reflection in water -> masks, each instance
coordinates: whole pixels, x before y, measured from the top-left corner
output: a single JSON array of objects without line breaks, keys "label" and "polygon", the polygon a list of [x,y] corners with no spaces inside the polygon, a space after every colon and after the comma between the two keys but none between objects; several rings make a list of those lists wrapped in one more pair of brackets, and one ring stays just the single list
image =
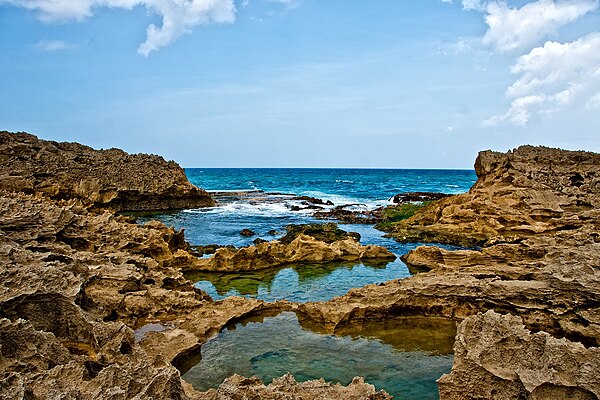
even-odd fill
[{"label": "reflection in water", "polygon": [[379,264],[356,262],[289,265],[282,269],[269,269],[265,270],[235,273],[198,273],[188,276],[189,280],[196,281],[197,287],[207,292],[215,300],[221,300],[228,296],[237,295],[256,298],[267,301],[275,301],[284,299],[297,302],[318,301],[328,300],[334,297],[346,294],[351,289],[373,283],[379,283],[399,278],[406,277],[408,273],[405,266],[400,262],[396,261],[389,263],[385,262]]},{"label": "reflection in water", "polygon": [[[456,333],[456,322],[445,318],[423,317],[401,317],[377,322],[369,321],[354,322],[335,329],[335,334],[339,336],[350,336],[354,338],[360,337],[377,339],[392,346],[399,351],[411,351],[418,349],[432,354],[447,355],[453,354],[453,346]],[[307,325],[302,322],[302,326]]]},{"label": "reflection in water", "polygon": [[[295,314],[287,312],[274,317],[265,317],[262,323],[252,322],[237,325],[235,329],[227,329],[202,346],[200,362],[184,374],[183,378],[200,390],[216,387],[226,378],[236,373],[246,376],[256,376],[268,383],[274,378],[290,372],[300,381],[321,378],[346,385],[356,376],[363,376],[378,389],[384,389],[398,398],[423,399],[437,399],[437,386],[435,382],[442,374],[449,372],[452,364],[452,356],[446,354],[451,345],[455,332],[454,324],[439,320],[412,322],[405,320],[392,322],[388,321],[384,325],[362,326],[362,330],[369,338],[363,338],[361,332],[343,332],[343,336],[325,335],[306,330],[301,327]],[[429,341],[414,338],[423,336],[433,335],[448,342]]]}]

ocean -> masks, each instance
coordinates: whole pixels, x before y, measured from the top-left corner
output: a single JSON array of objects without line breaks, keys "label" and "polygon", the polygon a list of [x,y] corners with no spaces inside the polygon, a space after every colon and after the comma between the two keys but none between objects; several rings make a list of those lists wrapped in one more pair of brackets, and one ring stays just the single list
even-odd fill
[{"label": "ocean", "polygon": [[[349,384],[354,376],[363,376],[378,389],[384,389],[397,398],[438,399],[436,379],[451,370],[455,327],[452,321],[447,321],[438,326],[427,320],[423,326],[413,318],[412,322],[384,321],[386,326],[365,329],[359,334],[349,333],[345,336],[327,335],[302,327],[294,313],[285,313],[257,322],[245,321],[225,330],[202,346],[202,357],[199,363],[184,374],[184,378],[200,390],[217,387],[223,380],[234,373],[259,377],[266,383],[290,371],[300,381],[322,377],[328,381]],[[309,196],[332,202],[327,208],[344,205],[357,209],[367,210],[390,204],[390,197],[402,192],[421,191],[454,194],[467,191],[477,179],[473,170],[297,169],[199,169],[185,169],[191,183],[215,193],[220,205],[213,208],[186,210],[141,217],[139,222],[154,218],[178,229],[185,229],[186,239],[193,245],[217,245],[249,246],[257,238],[273,240],[283,235],[287,224],[322,222],[315,219],[312,210],[293,211],[293,207],[303,204],[293,196]],[[187,277],[217,301],[233,295],[260,299],[266,301],[288,300],[297,302],[324,301],[343,295],[353,288],[411,276],[408,267],[399,259],[381,264],[368,264],[363,262],[290,265],[279,268],[243,273],[199,273]],[[361,233],[361,243],[383,245],[399,257],[421,243],[399,243],[385,236],[371,225],[339,224],[342,229]],[[248,237],[239,234],[244,229],[250,229],[256,234]]]},{"label": "ocean", "polygon": [[[292,211],[292,206],[302,204],[291,195],[316,197],[334,204],[325,208],[351,204],[354,209],[372,209],[390,204],[390,197],[402,192],[421,191],[454,194],[467,191],[477,179],[473,170],[404,170],[382,169],[243,169],[191,168],[184,170],[192,183],[209,191],[220,192],[219,205],[213,208],[186,210],[140,218],[140,223],[152,217],[178,229],[185,229],[185,237],[192,245],[218,245],[249,246],[257,238],[273,240],[283,235],[286,225],[320,222],[314,218],[312,210]],[[360,263],[302,265],[242,274],[198,274],[194,278],[198,286],[217,300],[233,295],[238,295],[272,301],[285,299],[298,302],[313,301],[325,301],[345,293],[352,288],[409,276],[410,272],[399,258],[395,261],[382,265],[367,265]],[[417,243],[400,243],[386,237],[371,225],[340,225],[342,229],[361,233],[361,243],[385,246],[399,257],[421,244]],[[223,192],[234,192],[251,191],[247,196],[223,196]],[[239,234],[244,229],[251,229],[256,235],[248,237]]]}]

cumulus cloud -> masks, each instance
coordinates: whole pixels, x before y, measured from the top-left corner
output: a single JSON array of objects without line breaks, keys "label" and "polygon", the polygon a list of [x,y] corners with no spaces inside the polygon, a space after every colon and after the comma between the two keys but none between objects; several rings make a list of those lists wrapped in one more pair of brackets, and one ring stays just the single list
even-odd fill
[{"label": "cumulus cloud", "polygon": [[137,6],[145,6],[149,11],[162,16],[162,23],[159,27],[151,23],[147,29],[145,42],[139,46],[138,53],[145,56],[152,52],[168,45],[184,34],[191,32],[194,27],[212,22],[221,23],[232,23],[235,18],[235,6],[233,0],[0,0],[0,4],[9,4],[37,12],[40,19],[47,22],[75,20],[80,21],[92,16],[95,8],[120,8],[131,9]]},{"label": "cumulus cloud", "polygon": [[522,50],[537,44],[547,36],[557,32],[558,28],[573,22],[588,13],[598,8],[599,0],[565,0],[561,1],[547,0],[540,0],[529,3],[520,8],[511,7],[504,1],[463,0],[462,5],[464,10],[478,10],[486,13],[485,18],[488,28],[482,42],[502,52],[506,52]]},{"label": "cumulus cloud", "polygon": [[495,116],[483,122],[483,126],[493,126],[505,121],[509,121],[518,125],[526,125],[533,113],[544,115],[555,113],[569,106],[584,107],[594,107],[600,100],[600,33],[592,33],[575,41],[563,44],[549,41],[541,47],[536,47],[529,53],[518,58],[511,71],[520,77],[506,90],[506,96],[511,99],[511,105],[505,114]]}]

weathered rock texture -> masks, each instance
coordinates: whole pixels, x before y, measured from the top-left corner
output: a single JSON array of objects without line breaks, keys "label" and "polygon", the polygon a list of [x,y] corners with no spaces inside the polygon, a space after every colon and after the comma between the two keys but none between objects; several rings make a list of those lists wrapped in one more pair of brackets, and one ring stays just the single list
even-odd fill
[{"label": "weathered rock texture", "polygon": [[544,332],[533,333],[526,329],[519,317],[499,314],[492,311],[465,319],[460,325],[454,348],[455,356],[452,372],[439,380],[440,396],[445,399],[596,399],[600,397],[600,348],[586,348],[581,344],[562,339],[557,339]]},{"label": "weathered rock texture", "polygon": [[[56,201],[27,194],[0,192],[0,398],[34,399],[61,398],[69,399],[192,398],[198,394],[181,380],[179,372],[171,363],[197,350],[206,339],[227,324],[265,309],[281,307],[239,298],[214,303],[182,276],[179,265],[196,260],[188,251],[182,234],[155,221],[142,226],[110,211],[86,209],[75,200]],[[165,323],[165,331],[149,334],[137,345],[132,328],[152,322]]]},{"label": "weathered rock texture", "polygon": [[317,380],[299,383],[289,374],[275,380],[266,387],[258,378],[246,378],[236,375],[228,379],[217,389],[213,389],[205,393],[200,399],[205,400],[257,399],[272,400],[292,399],[297,400],[331,400],[335,399],[354,400],[387,400],[393,398],[384,391],[376,392],[375,387],[364,382],[363,378],[356,378],[346,387],[339,384],[328,383],[323,380]]},{"label": "weathered rock texture", "polygon": [[42,140],[30,134],[0,131],[0,190],[17,191],[30,194],[39,193],[54,199],[79,199],[88,205],[93,204],[121,211],[128,210],[156,210],[207,207],[216,205],[214,200],[204,191],[189,183],[182,168],[173,161],[166,162],[161,156],[140,154],[132,155],[118,149],[98,150],[76,143],[60,143]]},{"label": "weathered rock texture", "polygon": [[299,234],[287,245],[279,241],[266,242],[236,250],[225,248],[218,249],[212,257],[204,259],[185,265],[188,270],[205,271],[222,271],[226,272],[247,271],[265,269],[292,263],[312,263],[369,260],[393,260],[397,257],[385,248],[380,246],[370,245],[363,246],[359,242],[352,238],[341,240],[336,240],[330,243],[316,239],[310,235]]},{"label": "weathered rock texture", "polygon": [[600,211],[600,154],[552,149],[541,147],[524,146],[506,154],[489,151],[480,152],[474,167],[479,178],[473,188],[467,193],[446,198],[433,203],[410,219],[397,225],[391,235],[400,240],[459,243],[468,246],[490,245],[496,243],[513,243],[534,236],[573,232],[585,227],[597,227]]},{"label": "weathered rock texture", "polygon": [[[392,226],[391,235],[401,240],[442,242],[482,247],[478,249],[451,251],[425,245],[411,252],[404,258],[408,264],[425,271],[410,278],[352,290],[346,295],[325,303],[299,305],[298,310],[302,320],[327,332],[338,332],[353,324],[398,316],[429,316],[449,318],[460,321],[472,315],[489,310],[520,316],[526,328],[534,332],[544,331],[553,337],[579,343],[573,346],[594,352],[600,342],[600,154],[525,146],[507,154],[482,152],[475,165],[479,180],[468,193],[439,200],[418,211],[413,217]],[[444,380],[446,387],[467,388],[496,382],[465,373],[452,375]],[[486,367],[494,368],[497,363],[504,362],[503,368],[516,374],[520,353],[516,352],[510,362],[499,359],[486,359]],[[580,382],[596,379],[597,374],[588,368],[579,370]],[[529,398],[540,398],[551,389],[545,386],[539,392],[528,394]],[[578,384],[569,393],[584,393],[591,389]],[[569,358],[562,356],[555,359],[565,363],[560,368],[571,369]],[[483,325],[473,328],[473,335],[485,336]],[[533,350],[534,342],[523,343],[523,354]],[[470,398],[468,392],[454,397],[444,392],[446,398]],[[540,376],[539,380],[552,382],[551,376]],[[557,347],[551,347],[548,354],[553,353]],[[496,393],[491,386],[488,393]]]},{"label": "weathered rock texture", "polygon": [[[215,303],[182,276],[181,270],[212,262],[195,258],[181,233],[156,222],[140,226],[101,207],[136,201],[125,182],[123,196],[103,197],[113,189],[75,190],[82,181],[78,165],[79,145],[42,142],[29,135],[0,134],[2,169],[0,211],[0,399],[194,398],[355,398],[387,398],[358,381],[346,388],[317,383],[296,384],[287,376],[267,387],[256,381],[235,377],[215,392],[199,393],[182,381],[174,363],[183,369],[198,356],[199,345],[226,325],[249,317],[289,310],[297,312],[303,325],[322,331],[347,334],[352,327],[396,317],[441,317],[459,321],[487,310],[516,315],[520,318],[491,313],[465,320],[454,348],[458,357],[452,373],[440,380],[442,398],[598,398],[598,345],[600,341],[600,155],[524,146],[509,154],[482,152],[476,164],[479,180],[470,192],[429,204],[408,220],[392,225],[391,234],[402,240],[434,241],[482,246],[476,250],[449,251],[430,246],[421,247],[406,256],[407,263],[426,271],[409,278],[353,290],[326,303],[294,304],[283,302],[271,304],[235,297]],[[237,267],[283,262],[328,260],[368,252],[352,238],[324,242],[301,231],[286,244],[263,243],[245,250]],[[130,156],[110,150],[113,163]],[[104,164],[102,157],[89,162]],[[233,251],[227,262],[235,264]],[[59,168],[61,162],[75,169]]]}]

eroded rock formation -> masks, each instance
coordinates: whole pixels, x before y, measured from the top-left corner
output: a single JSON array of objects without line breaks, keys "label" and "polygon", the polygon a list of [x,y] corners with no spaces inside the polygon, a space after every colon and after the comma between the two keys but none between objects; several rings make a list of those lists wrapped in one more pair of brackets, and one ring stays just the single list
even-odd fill
[{"label": "eroded rock formation", "polygon": [[[267,305],[258,301],[234,298],[216,304],[183,277],[180,268],[181,264],[197,260],[188,251],[182,234],[155,221],[140,227],[127,217],[119,216],[110,211],[83,208],[76,200],[58,201],[26,194],[0,192],[0,398],[79,398],[83,399],[112,398],[193,398],[198,394],[180,379],[180,372],[170,363],[198,349],[201,343],[228,323],[271,308],[277,310],[280,305]],[[138,345],[131,328],[168,321],[168,329],[146,335]]]},{"label": "eroded rock formation", "polygon": [[520,399],[596,399],[600,397],[600,351],[599,347],[587,348],[581,344],[564,339],[557,339],[545,332],[533,333],[526,329],[519,317],[499,314],[491,310],[483,314],[470,317],[463,321],[459,327],[454,349],[455,356],[452,372],[439,380],[440,395],[444,399],[482,398],[503,400]]},{"label": "eroded rock formation", "polygon": [[392,398],[384,391],[376,392],[375,387],[365,382],[363,378],[356,378],[346,387],[339,384],[333,384],[320,380],[298,383],[291,375],[287,374],[280,378],[274,379],[272,383],[267,386],[256,378],[246,378],[236,375],[229,378],[217,389],[212,389],[201,396],[201,400],[257,399],[272,400],[277,400],[291,398],[299,400],[336,399],[355,400],[387,400]]},{"label": "eroded rock formation", "polygon": [[260,270],[293,263],[313,263],[366,260],[393,260],[397,257],[384,247],[373,245],[362,246],[355,238],[351,237],[341,240],[335,240],[328,242],[303,233],[298,233],[289,243],[285,241],[277,241],[259,243],[254,246],[246,247],[235,250],[227,248],[219,248],[211,258],[197,260],[192,263],[183,265],[182,268],[189,270],[202,271],[217,271],[228,272]]},{"label": "eroded rock formation", "polygon": [[[425,245],[406,255],[406,263],[425,271],[407,279],[359,288],[325,303],[293,304],[288,302],[270,303],[234,297],[216,303],[185,279],[180,270],[215,261],[198,260],[180,233],[155,221],[142,226],[102,208],[141,201],[142,207],[166,203],[154,184],[140,188],[119,180],[116,198],[102,181],[98,190],[76,190],[83,177],[78,154],[107,171],[112,164],[134,157],[112,150],[98,154],[79,145],[44,142],[23,134],[8,138],[6,132],[0,135],[2,169],[0,203],[0,398],[118,398],[216,399],[253,397],[276,398],[388,398],[358,380],[346,388],[317,382],[297,384],[289,375],[267,386],[253,379],[234,377],[218,389],[200,394],[182,380],[175,364],[183,370],[197,355],[201,344],[225,326],[252,316],[296,310],[303,325],[325,332],[346,334],[356,326],[394,317],[440,317],[463,322],[455,346],[456,362],[452,372],[440,381],[441,398],[598,398],[598,346],[600,339],[600,155],[524,146],[509,154],[482,152],[475,166],[480,179],[470,192],[433,202],[405,221],[390,224],[391,234],[401,240],[435,241],[480,247],[455,251]],[[273,262],[320,261],[368,252],[351,237],[321,241],[301,230],[282,243],[266,243],[221,255],[236,268],[271,266]],[[133,165],[147,165],[138,160]]]},{"label": "eroded rock formation", "polygon": [[118,211],[175,209],[214,206],[215,202],[205,191],[192,185],[188,180],[182,168],[173,161],[166,162],[161,156],[140,154],[132,155],[118,149],[98,150],[76,143],[60,143],[42,140],[30,134],[0,131],[0,190],[28,193],[40,193],[54,199],[79,199],[87,205],[95,205],[111,208]]},{"label": "eroded rock formation", "polygon": [[599,219],[600,183],[600,154],[578,151],[569,151],[540,147],[524,146],[508,153],[485,151],[480,153],[475,164],[478,180],[471,190],[467,193],[446,198],[431,204],[410,219],[396,225],[391,235],[400,240],[434,242],[447,242],[469,246],[490,245],[496,243],[515,243],[532,236],[551,235],[562,232],[575,232],[582,228],[597,227]]},{"label": "eroded rock formation", "polygon": [[[425,271],[410,278],[352,290],[347,295],[323,304],[300,305],[298,311],[304,320],[329,332],[339,331],[352,324],[395,316],[434,316],[460,320],[488,310],[519,316],[525,327],[533,332],[545,332],[557,340],[563,338],[577,348],[594,353],[600,342],[600,154],[576,152],[526,146],[507,154],[482,151],[476,163],[479,180],[468,193],[443,199],[426,206],[412,217],[391,226],[391,235],[401,240],[440,242],[482,247],[455,251],[430,246],[419,247],[404,258],[409,265]],[[495,382],[465,371],[444,378],[445,387],[468,388],[483,384],[487,393],[463,391],[462,396],[449,394],[453,389],[442,392],[442,398],[482,398],[504,391],[503,383],[494,388]],[[492,370],[502,363],[507,375],[514,376],[520,365],[520,352],[515,352],[509,363],[501,358],[485,358],[485,367]],[[595,379],[596,373],[587,367],[579,370],[580,379],[565,394],[589,393],[589,388],[579,383]],[[546,398],[543,393],[553,393],[550,385],[556,385],[546,370],[539,370],[540,382],[552,382],[537,391],[524,392],[524,398]],[[567,370],[572,367],[567,357],[569,345],[563,353],[556,353],[558,346],[545,349]],[[535,340],[521,343],[523,356],[535,350]],[[473,325],[471,335],[485,337],[485,324]],[[464,351],[469,351],[472,342],[466,342]]]}]

